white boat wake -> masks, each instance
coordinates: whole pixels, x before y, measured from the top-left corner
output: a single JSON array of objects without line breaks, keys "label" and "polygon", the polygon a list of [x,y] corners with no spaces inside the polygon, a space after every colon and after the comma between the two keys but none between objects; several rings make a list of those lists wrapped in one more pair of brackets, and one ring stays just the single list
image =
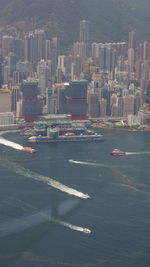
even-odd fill
[{"label": "white boat wake", "polygon": [[150,154],[150,152],[146,151],[142,151],[144,152],[125,152],[125,155],[139,155],[146,154]]},{"label": "white boat wake", "polygon": [[20,145],[15,143],[15,142],[10,141],[5,139],[2,137],[0,137],[0,144],[11,147],[17,150],[22,150],[23,148],[24,147]]},{"label": "white boat wake", "polygon": [[52,222],[54,222],[58,224],[71,229],[72,230],[78,231],[81,232],[88,234],[92,233],[91,232],[91,230],[87,228],[85,228],[78,226],[72,224],[64,221],[53,218],[52,217]]},{"label": "white boat wake", "polygon": [[90,162],[82,161],[78,161],[71,159],[67,160],[71,163],[83,165],[87,165],[91,166],[89,165],[94,166],[99,166],[99,164],[97,163]]},{"label": "white boat wake", "polygon": [[90,196],[72,188],[65,185],[49,177],[44,176],[37,173],[33,172],[28,169],[26,169],[23,167],[15,163],[11,162],[7,160],[2,160],[1,158],[0,163],[0,165],[11,170],[12,171],[25,177],[27,177],[41,182],[45,183],[50,186],[57,189],[70,195],[74,195],[75,196],[83,199],[87,199],[91,197]]},{"label": "white boat wake", "polygon": [[104,164],[91,162],[85,161],[78,161],[71,159],[67,160],[71,163],[82,165],[84,165],[96,167],[98,166],[106,168],[114,168],[114,166]]}]

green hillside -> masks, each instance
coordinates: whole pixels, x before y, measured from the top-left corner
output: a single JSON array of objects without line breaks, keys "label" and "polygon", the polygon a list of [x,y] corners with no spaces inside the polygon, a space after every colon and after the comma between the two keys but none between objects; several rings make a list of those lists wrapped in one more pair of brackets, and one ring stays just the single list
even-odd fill
[{"label": "green hillside", "polygon": [[26,0],[0,0],[0,21],[1,25],[5,25],[20,21],[24,21],[31,27],[45,27],[50,37],[53,36],[59,36],[62,38],[64,45],[72,42],[78,40],[79,32],[79,21],[83,19],[88,19],[90,22],[90,35],[91,41],[105,42],[118,41],[122,41],[126,40],[129,31],[136,29],[138,38],[140,40],[150,40],[150,14],[149,12],[150,2],[147,0],[95,0]]}]

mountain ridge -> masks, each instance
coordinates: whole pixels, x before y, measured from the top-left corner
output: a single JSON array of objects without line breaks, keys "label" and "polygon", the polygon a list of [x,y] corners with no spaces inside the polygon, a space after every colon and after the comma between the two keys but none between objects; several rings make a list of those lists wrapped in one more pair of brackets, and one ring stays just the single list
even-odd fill
[{"label": "mountain ridge", "polygon": [[129,31],[136,29],[138,40],[150,40],[150,18],[149,11],[150,3],[146,0],[142,0],[142,6],[140,0],[67,0],[16,0],[0,0],[0,25],[10,25],[20,21],[23,21],[31,27],[42,28],[46,28],[50,38],[54,36],[59,36],[66,45],[76,41],[79,39],[79,24],[80,20],[85,19],[89,20],[90,24],[90,38],[92,42],[103,42],[126,41],[128,36]]}]

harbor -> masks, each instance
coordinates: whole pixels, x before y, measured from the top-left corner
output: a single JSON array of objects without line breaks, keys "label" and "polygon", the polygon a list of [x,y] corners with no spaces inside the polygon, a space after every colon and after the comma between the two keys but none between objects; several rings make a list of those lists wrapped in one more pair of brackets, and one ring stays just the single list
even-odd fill
[{"label": "harbor", "polygon": [[100,141],[104,140],[103,135],[99,134],[92,130],[92,131],[88,129],[87,128],[85,125],[79,127],[79,126],[74,123],[69,127],[65,127],[67,126],[62,127],[62,124],[58,124],[57,127],[53,127],[51,126],[47,127],[46,134],[44,135],[35,135],[28,137],[28,142],[42,143],[44,142],[48,143],[61,142],[73,142],[96,141]]},{"label": "harbor", "polygon": [[42,136],[33,136],[28,138],[29,143],[30,142],[41,143],[47,142],[45,143],[63,142],[76,142],[83,141],[81,142],[88,141],[100,141],[104,140],[103,135],[97,134],[93,134],[95,135],[82,135],[66,136],[64,135],[56,137]]}]

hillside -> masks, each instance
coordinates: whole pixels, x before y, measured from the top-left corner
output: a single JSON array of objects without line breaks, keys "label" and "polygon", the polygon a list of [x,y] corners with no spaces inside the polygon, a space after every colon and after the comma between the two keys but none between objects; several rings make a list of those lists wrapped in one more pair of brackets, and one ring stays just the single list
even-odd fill
[{"label": "hillside", "polygon": [[127,39],[128,32],[136,28],[138,39],[141,40],[150,40],[150,16],[149,12],[150,2],[147,0],[143,0],[141,6],[141,0],[69,0],[0,0],[0,25],[9,25],[19,21],[24,21],[31,27],[45,27],[50,37],[53,36],[59,36],[63,39],[63,44],[66,45],[74,41],[78,40],[79,32],[79,21],[83,19],[88,19],[90,22],[90,35],[91,41],[107,42],[112,41],[122,41]]}]

